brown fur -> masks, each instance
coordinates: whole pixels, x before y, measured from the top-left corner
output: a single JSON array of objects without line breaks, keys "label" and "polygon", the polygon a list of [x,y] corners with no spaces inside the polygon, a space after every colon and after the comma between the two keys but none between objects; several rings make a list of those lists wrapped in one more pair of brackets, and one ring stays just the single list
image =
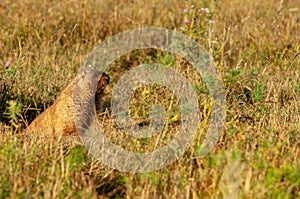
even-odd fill
[{"label": "brown fur", "polygon": [[74,97],[73,92],[78,92],[75,97],[77,97],[76,102],[85,102],[89,101],[94,102],[98,105],[102,95],[105,87],[109,82],[109,78],[104,72],[100,72],[93,69],[88,69],[80,72],[78,76],[70,83],[58,97],[54,103],[40,115],[26,128],[25,132],[28,133],[49,134],[60,135],[72,134],[77,133],[74,120],[73,109],[74,102],[73,97]]}]

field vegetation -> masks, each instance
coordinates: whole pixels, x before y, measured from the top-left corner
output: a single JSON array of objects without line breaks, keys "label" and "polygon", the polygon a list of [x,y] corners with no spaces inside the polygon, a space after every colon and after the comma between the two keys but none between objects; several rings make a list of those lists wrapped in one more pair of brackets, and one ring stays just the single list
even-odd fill
[{"label": "field vegetation", "polygon": [[[241,1],[235,0],[212,1],[206,0],[165,1],[159,0],[97,0],[90,1],[68,0],[62,1],[0,0],[0,178],[0,198],[291,198],[300,198],[300,15],[300,0]],[[161,103],[169,112],[166,123],[169,127],[168,131],[161,132],[164,138],[159,144],[155,141],[160,134],[149,140],[131,138],[127,136],[119,137],[120,132],[111,114],[110,98],[114,86],[125,72],[143,63],[159,63],[172,67],[181,74],[190,82],[198,96],[201,127],[194,142],[186,153],[172,164],[158,171],[140,174],[123,173],[110,168],[92,157],[77,137],[46,138],[38,135],[25,135],[21,133],[34,118],[53,103],[56,98],[74,77],[88,54],[98,44],[116,34],[124,31],[148,26],[163,27],[178,31],[199,42],[211,55],[224,83],[227,101],[225,126],[215,147],[205,158],[199,158],[197,154],[208,127],[211,108],[211,100],[206,86],[201,77],[185,59],[163,51],[152,49],[135,51],[115,61],[107,71],[112,81],[105,92],[103,113],[99,116],[109,138],[130,151],[148,151],[163,146],[172,139],[180,122],[178,112],[178,99],[164,87],[157,85],[147,85],[138,89],[132,98],[130,109],[134,119],[144,121],[149,115],[149,106],[154,102]]]}]

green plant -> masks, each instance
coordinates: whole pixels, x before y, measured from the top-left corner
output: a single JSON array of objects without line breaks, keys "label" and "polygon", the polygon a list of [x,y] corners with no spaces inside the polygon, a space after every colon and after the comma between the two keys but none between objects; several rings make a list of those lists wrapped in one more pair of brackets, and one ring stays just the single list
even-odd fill
[{"label": "green plant", "polygon": [[300,93],[300,81],[298,81],[296,87],[295,91],[298,93]]},{"label": "green plant", "polygon": [[263,82],[257,82],[256,84],[255,82],[255,87],[253,91],[253,97],[255,102],[260,102],[265,98],[266,92],[266,88]]},{"label": "green plant", "polygon": [[87,149],[81,146],[80,146],[70,149],[70,150],[66,156],[65,155],[65,160],[68,165],[69,165],[70,169],[70,171],[79,171],[83,169],[87,164],[88,157],[88,153]]},{"label": "green plant", "polygon": [[19,128],[19,124],[23,121],[20,119],[24,118],[22,116],[23,105],[20,102],[12,100],[10,100],[9,102],[8,100],[7,112],[6,110],[5,115],[9,120],[10,125],[15,129],[17,129]]}]

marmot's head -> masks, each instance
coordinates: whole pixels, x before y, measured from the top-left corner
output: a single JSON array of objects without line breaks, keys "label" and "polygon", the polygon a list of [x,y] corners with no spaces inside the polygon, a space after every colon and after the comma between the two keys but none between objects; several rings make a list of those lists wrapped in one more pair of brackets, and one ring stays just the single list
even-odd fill
[{"label": "marmot's head", "polygon": [[110,80],[109,76],[106,74],[104,72],[88,68],[90,69],[85,69],[80,71],[77,77],[77,81],[75,81],[75,85],[72,91],[73,105],[74,122],[75,122],[77,132],[81,135],[84,135],[85,132],[96,118],[96,106],[101,100],[102,95],[105,88]]},{"label": "marmot's head", "polygon": [[77,87],[78,85],[79,89],[83,91],[83,92],[100,94],[104,91],[105,87],[109,84],[110,79],[108,75],[101,71],[100,71],[93,69],[87,69],[80,71],[80,72],[78,76]]}]

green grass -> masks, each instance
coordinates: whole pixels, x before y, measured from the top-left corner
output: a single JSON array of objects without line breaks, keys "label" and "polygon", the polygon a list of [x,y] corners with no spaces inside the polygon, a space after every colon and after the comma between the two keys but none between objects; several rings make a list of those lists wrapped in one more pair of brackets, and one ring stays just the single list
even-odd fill
[{"label": "green grass", "polygon": [[[2,0],[0,4],[0,165],[0,198],[181,198],[300,198],[300,157],[299,152],[300,122],[300,39],[299,34],[300,6],[298,0],[246,1],[227,0],[221,1],[174,1],[131,1],[127,0],[115,1],[58,1]],[[145,63],[160,63],[173,68],[189,81],[198,97],[201,124],[194,142],[186,153],[172,164],[158,171],[141,174],[123,173],[109,168],[90,156],[79,140],[73,137],[63,138],[50,138],[19,134],[33,119],[52,103],[63,89],[75,76],[77,71],[88,53],[102,41],[120,32],[146,26],[164,27],[179,31],[194,39],[210,53],[225,85],[227,105],[225,125],[217,144],[208,156],[201,159],[196,157],[208,127],[211,108],[211,100],[206,86],[199,75],[185,59],[161,50],[137,50],[120,58],[113,63],[107,72],[111,78],[111,82],[106,91],[104,106],[105,111],[100,117],[110,139],[130,151],[148,151],[163,146],[173,138],[179,125],[178,100],[168,89],[155,85],[149,85],[139,88],[132,97],[130,110],[133,118],[138,121],[147,119],[151,105],[160,104],[167,110],[167,130],[163,130],[149,139],[135,139],[127,135],[120,136],[120,131],[111,115],[110,99],[113,87],[125,72],[138,65]],[[209,14],[200,10],[206,7],[210,9]],[[185,25],[184,20],[190,21]]]}]

